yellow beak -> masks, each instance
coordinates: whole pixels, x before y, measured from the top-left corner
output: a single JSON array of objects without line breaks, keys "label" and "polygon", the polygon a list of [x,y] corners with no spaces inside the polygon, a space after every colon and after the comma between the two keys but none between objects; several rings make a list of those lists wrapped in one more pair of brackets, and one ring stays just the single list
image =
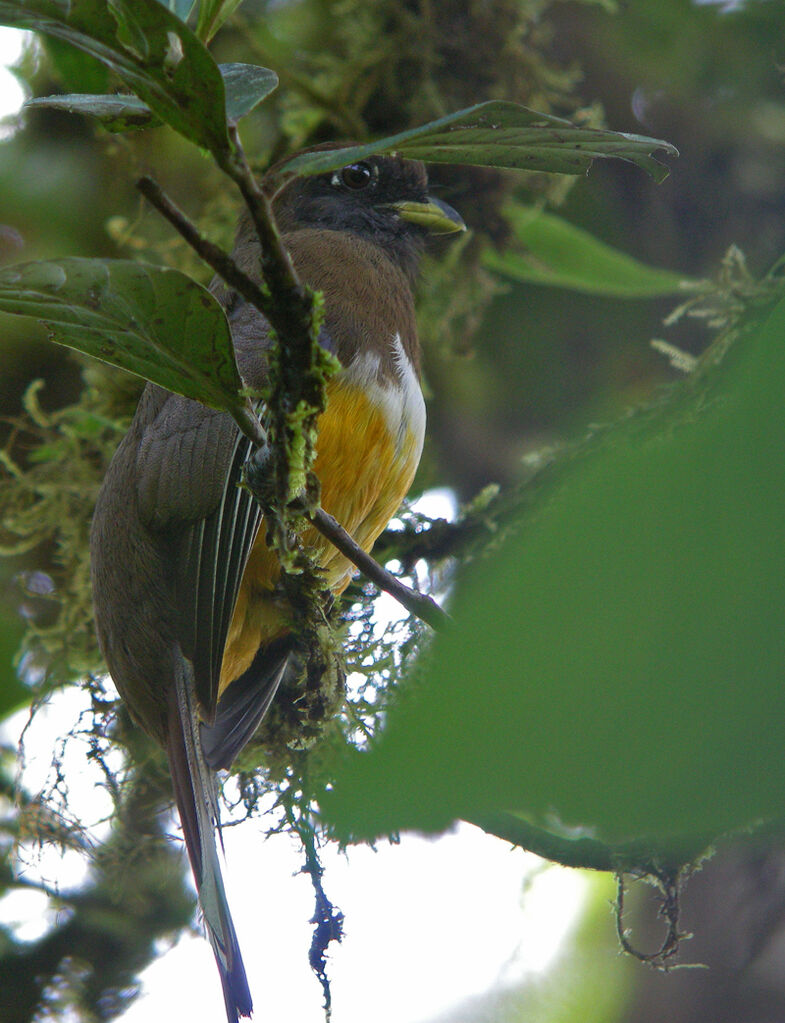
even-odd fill
[{"label": "yellow beak", "polygon": [[391,208],[395,210],[401,218],[424,227],[430,234],[446,234],[467,230],[466,226],[462,218],[452,207],[438,199],[428,197],[426,202],[403,201],[390,204]]}]

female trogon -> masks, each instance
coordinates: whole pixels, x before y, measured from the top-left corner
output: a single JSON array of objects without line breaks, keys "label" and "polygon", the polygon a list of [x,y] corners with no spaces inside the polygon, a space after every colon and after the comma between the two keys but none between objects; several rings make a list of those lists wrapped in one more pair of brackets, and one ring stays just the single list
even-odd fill
[{"label": "female trogon", "polygon": [[[111,674],[134,719],[164,747],[206,927],[219,966],[229,1023],[252,1012],[251,996],[222,881],[215,840],[217,815],[213,770],[228,766],[259,724],[285,672],[294,669],[287,610],[275,588],[279,572],[275,554],[267,547],[258,506],[238,481],[250,447],[227,415],[147,384],[129,431],[110,465],[96,505],[91,537],[94,601],[99,641]],[[452,208],[429,196],[424,165],[394,157],[375,157],[328,174],[295,180],[277,196],[274,212],[301,280],[324,294],[326,315],[322,339],[343,365],[329,383],[327,408],[320,418],[315,470],[321,482],[322,505],[368,550],[384,528],[412,483],[423,441],[425,410],[418,377],[419,359],[412,290],[427,234],[462,230],[463,222]],[[219,282],[211,287],[226,309],[242,379],[252,389],[264,385],[270,326],[259,312]],[[309,530],[303,538],[336,595],[347,586],[353,567],[318,533]],[[248,219],[242,220],[233,256],[249,276],[259,279],[259,247]]]}]

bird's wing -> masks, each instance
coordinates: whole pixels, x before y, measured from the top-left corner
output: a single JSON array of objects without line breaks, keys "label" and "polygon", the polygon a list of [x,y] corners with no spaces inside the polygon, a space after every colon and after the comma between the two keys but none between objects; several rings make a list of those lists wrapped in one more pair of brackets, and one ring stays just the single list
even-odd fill
[{"label": "bird's wing", "polygon": [[248,490],[241,486],[242,467],[252,450],[252,443],[241,434],[229,416],[184,398],[170,394],[142,435],[137,460],[137,492],[140,514],[147,527],[161,538],[165,573],[173,590],[173,603],[177,610],[177,642],[193,666],[196,694],[209,719],[215,711],[224,645],[245,566],[261,520],[261,511]]},{"label": "bird's wing", "polygon": [[241,486],[243,465],[253,451],[253,444],[236,431],[228,462],[220,502],[210,515],[194,523],[183,538],[178,564],[177,597],[194,669],[195,688],[203,708],[211,720],[217,703],[223,653],[242,578],[262,517],[260,507],[246,488]]},{"label": "bird's wing", "polygon": [[[166,539],[165,547],[174,604],[178,613],[176,640],[193,666],[195,691],[208,723],[214,722],[224,648],[244,571],[262,519],[260,507],[242,483],[242,467],[254,449],[252,443],[241,434],[229,416],[177,395],[163,397],[156,387],[158,408],[142,434],[137,461],[137,489],[141,515],[147,526]],[[238,735],[248,739],[254,714],[258,721],[274,693],[287,659],[283,650],[274,650],[270,658],[258,657],[249,671],[259,694],[256,708],[235,706],[235,695],[242,687],[231,686],[218,709],[221,727],[221,759],[230,749],[232,758],[241,744]],[[229,292],[219,296],[226,306],[241,375],[246,384],[259,390],[268,377],[265,354],[270,344],[268,324],[258,311]],[[319,341],[330,351],[333,347],[331,337],[323,327]]]},{"label": "bird's wing", "polygon": [[[168,395],[162,403],[159,388],[151,388],[159,394],[157,414],[142,435],[137,464],[137,479],[140,513],[149,528],[166,538],[174,605],[178,611],[178,641],[183,652],[192,662],[196,695],[208,720],[213,718],[217,702],[223,652],[242,577],[262,517],[258,504],[242,485],[242,467],[254,448],[228,415],[177,395]],[[260,390],[267,380],[266,353],[271,345],[269,326],[261,313],[215,281],[211,288],[225,308],[232,333],[240,373],[246,385]]]}]

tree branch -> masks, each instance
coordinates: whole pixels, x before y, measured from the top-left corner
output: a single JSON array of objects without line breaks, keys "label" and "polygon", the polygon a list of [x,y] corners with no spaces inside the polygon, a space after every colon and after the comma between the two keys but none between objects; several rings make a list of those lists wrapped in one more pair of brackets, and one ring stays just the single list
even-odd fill
[{"label": "tree branch", "polygon": [[260,286],[241,270],[233,258],[220,247],[202,235],[182,210],[173,203],[160,186],[152,177],[145,175],[137,180],[136,187],[154,208],[174,227],[187,243],[224,281],[264,315],[269,318],[273,305],[273,299]]}]

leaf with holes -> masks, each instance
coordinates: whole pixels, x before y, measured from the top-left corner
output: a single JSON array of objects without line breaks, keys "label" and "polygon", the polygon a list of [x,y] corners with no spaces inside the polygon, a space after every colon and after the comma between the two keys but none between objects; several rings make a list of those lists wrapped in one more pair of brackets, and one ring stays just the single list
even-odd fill
[{"label": "leaf with holes", "polygon": [[0,270],[0,309],[10,313],[34,316],[44,321],[53,340],[152,381],[165,388],[217,408],[238,408],[243,404],[238,395],[242,385],[235,359],[230,330],[221,306],[208,291],[179,271],[123,260],[68,258],[9,266]]},{"label": "leaf with holes", "polygon": [[446,116],[422,126],[368,144],[299,155],[276,169],[276,176],[321,174],[379,153],[395,152],[405,157],[431,162],[511,168],[569,174],[585,173],[596,159],[617,158],[631,162],[645,170],[659,183],[668,175],[668,169],[650,154],[659,150],[674,157],[679,153],[667,142],[642,136],[577,126],[566,120],[505,101],[489,101]]},{"label": "leaf with holes", "polygon": [[0,24],[37,31],[58,37],[97,58],[118,74],[122,79],[158,117],[187,138],[223,160],[231,151],[225,107],[224,83],[217,65],[204,46],[183,22],[156,0],[0,0]]}]

